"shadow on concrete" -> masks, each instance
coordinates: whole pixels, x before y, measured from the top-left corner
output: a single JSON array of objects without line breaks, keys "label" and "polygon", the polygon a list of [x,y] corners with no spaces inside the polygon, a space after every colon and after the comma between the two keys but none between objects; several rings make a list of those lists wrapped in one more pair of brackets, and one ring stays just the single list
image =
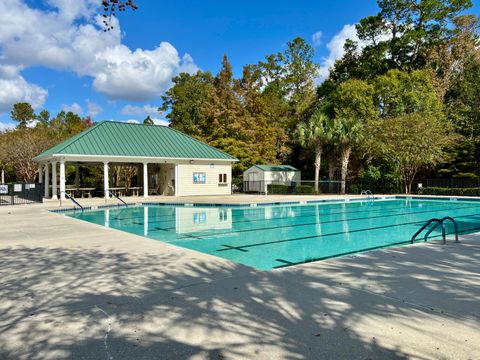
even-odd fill
[{"label": "shadow on concrete", "polygon": [[[411,358],[409,343],[386,344],[375,335],[384,330],[370,329],[368,324],[381,323],[391,334],[404,331],[414,334],[422,333],[423,317],[449,308],[462,307],[464,316],[477,317],[480,253],[468,251],[446,251],[439,248],[417,248],[417,258],[412,258],[410,249],[370,253],[366,256],[312,264],[279,271],[261,272],[236,264],[198,260],[190,262],[180,261],[178,253],[172,252],[157,255],[88,249],[69,249],[58,247],[12,247],[1,249],[0,359],[86,358],[91,359],[184,359],[272,358],[309,359],[317,358],[394,359]],[[416,358],[433,358],[436,352],[433,347],[431,352],[415,353]],[[390,327],[389,318],[397,319]]]}]

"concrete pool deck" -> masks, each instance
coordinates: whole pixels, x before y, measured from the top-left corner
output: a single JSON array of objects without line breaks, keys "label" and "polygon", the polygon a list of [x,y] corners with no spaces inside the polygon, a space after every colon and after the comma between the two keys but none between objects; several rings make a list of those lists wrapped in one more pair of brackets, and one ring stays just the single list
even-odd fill
[{"label": "concrete pool deck", "polygon": [[[424,243],[301,265],[272,271],[259,271],[218,258],[52,213],[46,210],[59,205],[48,203],[0,208],[0,359],[366,359],[480,359],[480,235],[461,236],[461,244]],[[208,197],[203,201],[219,203],[221,199]],[[230,203],[247,197],[226,197]]]}]

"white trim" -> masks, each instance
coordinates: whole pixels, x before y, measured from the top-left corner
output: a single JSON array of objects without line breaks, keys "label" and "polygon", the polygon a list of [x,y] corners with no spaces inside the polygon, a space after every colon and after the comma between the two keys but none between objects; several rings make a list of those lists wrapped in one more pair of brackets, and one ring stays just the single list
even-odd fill
[{"label": "white trim", "polygon": [[174,196],[178,196],[179,192],[179,178],[178,163],[175,164],[174,173],[175,171],[174,180],[174,185],[175,183],[174,190]]},{"label": "white trim", "polygon": [[61,158],[66,160],[64,161],[92,161],[92,159],[97,159],[97,162],[103,162],[107,161],[112,162],[136,162],[143,163],[145,162],[154,163],[157,161],[161,161],[165,162],[172,161],[188,161],[192,160],[199,161],[207,161],[232,162],[236,162],[240,160],[229,159],[203,158],[191,158],[159,157],[126,156],[108,155],[91,155],[69,154],[53,154],[48,157],[43,158],[38,160],[33,160],[38,162],[56,158]]}]

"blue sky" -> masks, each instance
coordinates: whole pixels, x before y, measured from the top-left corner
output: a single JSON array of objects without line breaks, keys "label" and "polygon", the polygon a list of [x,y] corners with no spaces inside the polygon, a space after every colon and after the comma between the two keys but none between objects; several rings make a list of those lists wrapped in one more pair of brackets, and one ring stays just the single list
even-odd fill
[{"label": "blue sky", "polygon": [[142,120],[149,114],[161,123],[162,115],[154,113],[160,102],[160,96],[169,87],[171,77],[182,71],[209,70],[215,73],[219,68],[223,53],[228,55],[238,76],[244,64],[257,62],[267,54],[283,50],[286,43],[298,35],[315,45],[317,61],[322,65],[322,77],[326,74],[329,65],[340,56],[344,40],[354,35],[354,24],[363,17],[378,12],[375,0],[313,1],[250,1],[236,2],[214,1],[156,1],[136,0],[140,10],[120,13],[120,22],[111,33],[104,33],[95,23],[99,0],[49,0],[41,1],[1,0],[0,5],[0,123],[10,125],[9,109],[14,101],[31,101],[39,111],[45,107],[54,115],[61,109],[73,110],[83,115],[91,114],[95,120]]}]

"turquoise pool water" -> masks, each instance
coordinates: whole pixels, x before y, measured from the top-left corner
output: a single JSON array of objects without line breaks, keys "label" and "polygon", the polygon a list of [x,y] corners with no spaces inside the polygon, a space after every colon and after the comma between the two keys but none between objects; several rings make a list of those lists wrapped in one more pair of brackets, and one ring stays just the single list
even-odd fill
[{"label": "turquoise pool water", "polygon": [[[334,203],[279,205],[253,207],[148,205],[105,209],[71,213],[66,215],[90,222],[220,257],[260,269],[271,269],[391,246],[398,246],[408,243],[414,233],[428,220],[434,217],[452,216],[456,219],[461,233],[480,231],[480,202],[396,199],[392,200],[361,201]],[[447,223],[447,233],[453,233],[453,227]],[[431,234],[433,239],[441,234],[439,230]]]}]

